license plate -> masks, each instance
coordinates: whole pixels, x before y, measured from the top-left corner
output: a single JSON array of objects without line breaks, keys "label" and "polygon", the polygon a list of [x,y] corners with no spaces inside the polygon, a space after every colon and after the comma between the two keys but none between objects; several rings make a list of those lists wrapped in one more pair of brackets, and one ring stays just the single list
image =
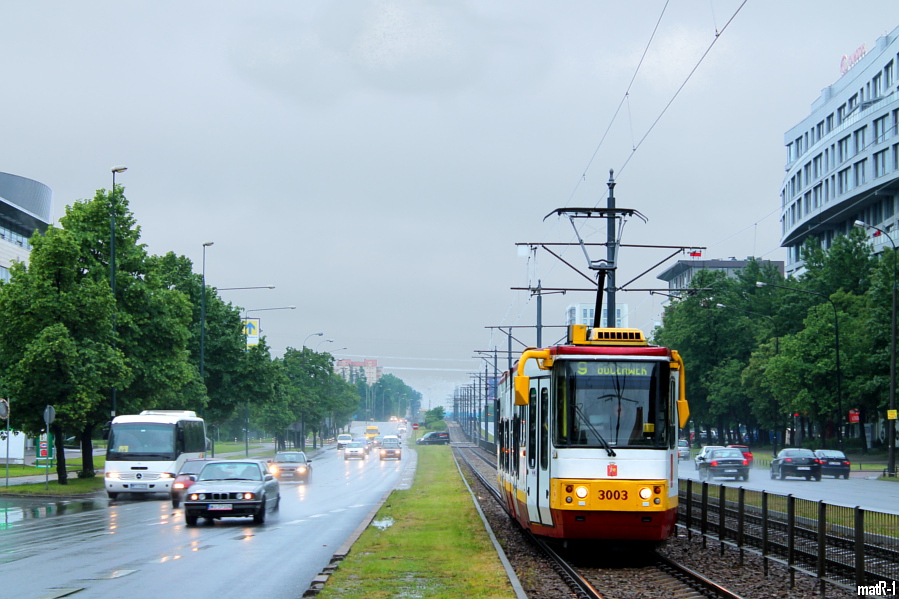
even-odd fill
[{"label": "license plate", "polygon": [[831,461],[830,464],[833,465],[841,465],[841,462],[837,461]]},{"label": "license plate", "polygon": [[799,467],[796,469],[801,470],[810,470],[810,467]]},{"label": "license plate", "polygon": [[148,484],[146,483],[133,483],[130,485],[132,489],[148,489]]},{"label": "license plate", "polygon": [[728,473],[734,473],[738,471],[735,469],[726,469],[725,472]]},{"label": "license plate", "polygon": [[232,504],[209,504],[207,509],[211,511],[214,510],[231,510],[232,508]]}]

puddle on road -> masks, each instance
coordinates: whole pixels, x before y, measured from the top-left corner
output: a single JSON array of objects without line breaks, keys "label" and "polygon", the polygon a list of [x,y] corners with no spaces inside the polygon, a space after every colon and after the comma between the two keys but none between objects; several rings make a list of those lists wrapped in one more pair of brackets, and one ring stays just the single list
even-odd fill
[{"label": "puddle on road", "polygon": [[382,531],[390,527],[394,524],[394,519],[391,517],[379,520],[373,520],[371,525],[377,528]]},{"label": "puddle on road", "polygon": [[0,503],[0,524],[10,524],[17,521],[52,517],[68,514],[95,511],[107,508],[108,502],[91,499],[79,500],[54,500],[46,498],[1,498]]}]

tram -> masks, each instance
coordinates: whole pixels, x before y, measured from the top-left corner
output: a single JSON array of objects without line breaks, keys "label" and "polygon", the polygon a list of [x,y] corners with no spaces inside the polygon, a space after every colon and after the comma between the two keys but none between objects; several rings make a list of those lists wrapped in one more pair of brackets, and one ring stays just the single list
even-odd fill
[{"label": "tram", "polygon": [[639,329],[590,327],[571,324],[565,344],[524,351],[512,369],[503,375],[498,386],[497,461],[498,482],[508,509],[521,526],[540,536],[569,540],[615,540],[662,541],[674,533],[678,501],[677,431],[685,425],[690,413],[685,396],[685,365],[676,351],[649,344]]}]

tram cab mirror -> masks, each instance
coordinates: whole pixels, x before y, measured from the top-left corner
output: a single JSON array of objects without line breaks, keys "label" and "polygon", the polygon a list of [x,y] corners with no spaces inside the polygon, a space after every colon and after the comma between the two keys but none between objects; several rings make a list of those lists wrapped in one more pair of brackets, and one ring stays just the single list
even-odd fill
[{"label": "tram cab mirror", "polygon": [[514,380],[515,405],[520,406],[529,405],[529,390],[530,388],[529,377],[525,376],[516,376]]}]

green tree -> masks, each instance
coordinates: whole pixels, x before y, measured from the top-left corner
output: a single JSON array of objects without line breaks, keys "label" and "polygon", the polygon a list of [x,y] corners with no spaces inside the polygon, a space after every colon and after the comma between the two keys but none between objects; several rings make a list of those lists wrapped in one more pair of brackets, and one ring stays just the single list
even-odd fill
[{"label": "green tree", "polygon": [[[56,418],[50,429],[56,437],[59,483],[67,484],[63,443],[67,432],[77,433],[94,424],[97,412],[110,405],[107,392],[114,385],[125,386],[133,377],[120,349],[113,349],[112,338],[113,299],[107,281],[93,279],[86,270],[75,267],[83,259],[76,238],[70,231],[51,227],[44,237],[36,235],[30,240],[33,246],[29,267],[20,262],[12,265],[10,283],[0,285],[0,317],[6,325],[0,329],[0,371],[4,373],[3,384],[15,406],[18,425],[27,432],[36,433],[43,427],[42,414],[46,405],[55,406]],[[88,456],[83,463],[85,474],[93,475],[92,460]]]}]

